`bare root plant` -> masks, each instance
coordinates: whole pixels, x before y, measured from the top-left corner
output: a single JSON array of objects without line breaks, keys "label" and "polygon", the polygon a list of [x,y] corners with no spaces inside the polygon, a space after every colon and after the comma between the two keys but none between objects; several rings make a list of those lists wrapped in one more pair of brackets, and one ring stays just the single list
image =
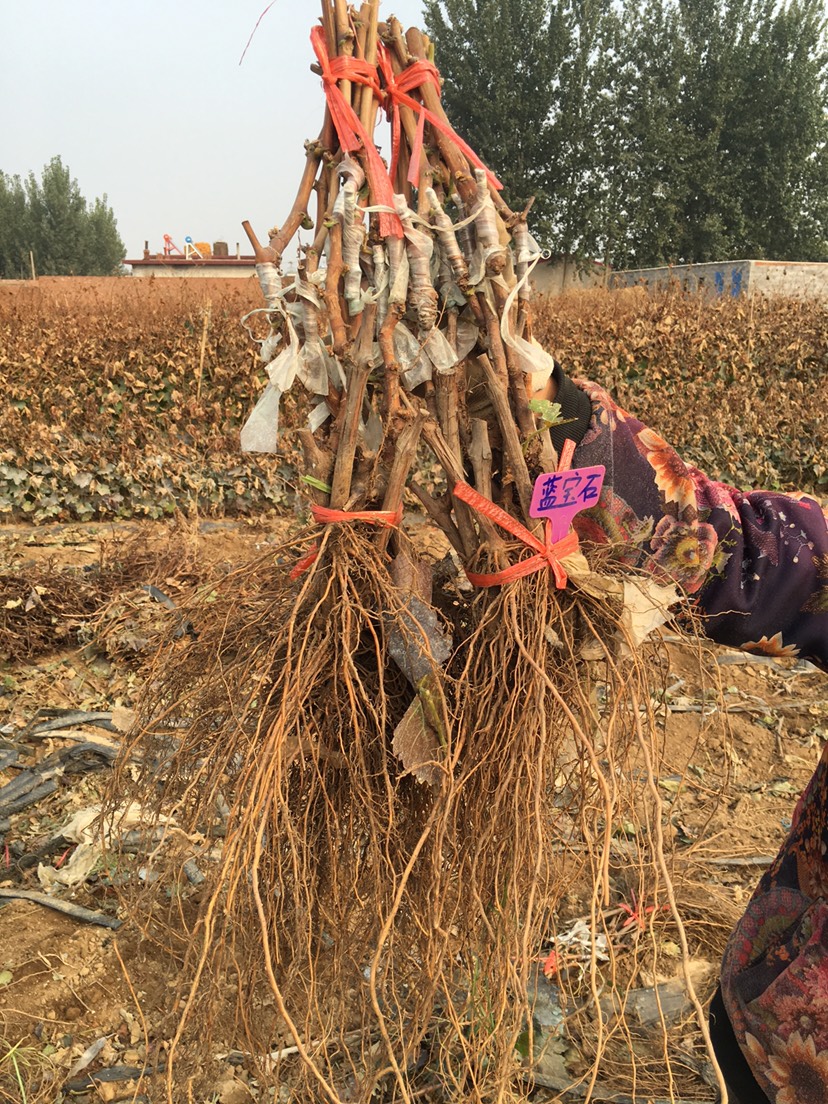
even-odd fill
[{"label": "bare root plant", "polygon": [[[180,994],[170,1032],[169,1094],[173,1100],[177,1063],[214,1055],[229,1037],[244,1038],[247,1063],[259,1082],[330,1100],[413,1099],[425,1089],[446,1100],[515,1100],[532,1086],[531,1063],[520,1069],[520,1056],[536,1050],[532,1016],[543,945],[582,915],[592,940],[577,964],[555,977],[588,1083],[609,1063],[615,1080],[663,1076],[663,1066],[631,1049],[623,1018],[601,1012],[610,993],[621,1008],[642,948],[619,935],[618,900],[629,893],[655,905],[635,934],[655,945],[682,922],[670,899],[671,874],[657,830],[659,811],[650,784],[663,724],[650,703],[651,676],[639,651],[622,648],[619,606],[576,590],[557,591],[543,572],[453,608],[467,633],[444,669],[430,655],[430,635],[376,553],[374,535],[346,526],[327,533],[317,562],[296,584],[267,556],[226,580],[213,603],[191,609],[199,637],[162,652],[127,759],[137,752],[142,766],[131,779],[124,769],[116,792],[143,803],[154,848],[147,887],[126,896],[151,938],[164,942],[180,963]],[[393,750],[395,730],[413,702],[421,703],[432,746],[408,769]],[[413,687],[395,660],[399,648],[428,661],[429,675]],[[190,899],[183,867],[195,860],[208,879]],[[633,832],[634,846],[619,847],[619,835]],[[164,903],[158,884],[174,887]],[[430,782],[415,778],[427,765]]]},{"label": "bare root plant", "polygon": [[[657,777],[665,714],[652,694],[653,657],[629,631],[622,588],[590,569],[572,529],[556,538],[532,512],[533,488],[570,465],[575,442],[553,444],[554,403],[531,398],[553,369],[552,357],[531,339],[530,266],[537,261],[524,213],[509,210],[497,180],[447,122],[429,41],[418,31],[378,21],[378,0],[351,9],[343,0],[325,0],[312,39],[327,106],[288,218],[263,243],[245,226],[257,257],[267,335],[258,340],[270,382],[242,432],[243,449],[276,452],[281,398],[298,378],[310,398],[309,425],[299,432],[317,532],[240,568],[184,613],[194,630],[161,650],[113,791],[110,812],[140,803],[147,826],[123,864],[145,877],[125,879],[124,900],[148,937],[169,946],[181,986],[168,1028],[167,1098],[174,1104],[183,1072],[234,1046],[259,1090],[274,1088],[289,1100],[502,1102],[527,1098],[537,1081],[590,1098],[621,1088],[678,1086],[665,1017],[655,1040],[642,1035],[623,1012],[644,960],[651,969],[668,934],[685,965],[694,949],[679,911]],[[413,491],[455,556],[454,572],[421,561],[402,525],[405,487]],[[284,280],[281,258],[299,225],[315,225],[307,209],[316,191],[315,239],[302,250],[296,280]],[[401,124],[390,165],[383,163],[372,137],[379,106]],[[413,478],[420,446],[428,448],[445,476],[445,494]],[[687,995],[703,1035],[704,1014],[686,967]],[[557,1043],[561,1061],[544,1075],[544,1049]],[[542,990],[560,1021],[540,1020]]]}]

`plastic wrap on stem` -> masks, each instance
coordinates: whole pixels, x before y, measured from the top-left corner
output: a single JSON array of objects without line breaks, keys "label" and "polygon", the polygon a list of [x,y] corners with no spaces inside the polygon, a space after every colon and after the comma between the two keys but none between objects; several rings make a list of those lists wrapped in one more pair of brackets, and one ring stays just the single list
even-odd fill
[{"label": "plastic wrap on stem", "polygon": [[366,177],[363,169],[359,162],[346,153],[342,158],[337,167],[337,171],[343,176],[352,181],[355,186],[357,192],[364,186]]},{"label": "plastic wrap on stem", "polygon": [[471,275],[472,282],[476,284],[485,276],[496,276],[501,274],[507,262],[507,251],[501,243],[500,238],[497,212],[489,192],[488,180],[485,171],[477,169],[475,173],[477,192],[477,213],[475,219],[477,242],[474,270]]},{"label": "plastic wrap on stem", "polygon": [[269,309],[281,310],[281,297],[283,286],[283,279],[278,267],[272,262],[260,262],[255,266],[263,296]]},{"label": "plastic wrap on stem", "polygon": [[431,330],[436,324],[438,308],[438,296],[432,282],[431,265],[434,244],[429,234],[417,228],[404,196],[394,195],[394,207],[404,229],[410,272],[408,294],[408,301],[416,313],[419,327],[423,330]]},{"label": "plastic wrap on stem", "polygon": [[442,254],[448,261],[457,284],[464,290],[469,287],[469,275],[468,266],[457,238],[452,221],[441,205],[434,189],[430,188],[425,191],[431,219],[436,229]]},{"label": "plastic wrap on stem", "polygon": [[[463,256],[466,262],[467,269],[475,253],[476,245],[473,224],[459,226],[455,231],[455,236],[461,248]],[[464,224],[466,217],[466,209],[459,192],[454,192],[451,198],[457,209],[460,216],[459,222]]]},{"label": "plastic wrap on stem", "polygon": [[515,254],[515,273],[518,284],[518,297],[523,303],[531,299],[531,287],[528,279],[529,263],[531,258],[530,239],[527,221],[519,220],[514,225],[512,231]]},{"label": "plastic wrap on stem", "polygon": [[301,302],[302,327],[304,332],[304,340],[300,354],[301,365],[299,377],[307,390],[315,394],[327,395],[329,374],[328,357],[319,334],[319,322],[318,313],[320,305],[311,285],[301,278],[297,283],[297,289]]},{"label": "plastic wrap on stem", "polygon": [[372,246],[372,254],[374,271],[373,275],[374,289],[377,298],[378,310],[378,329],[382,326],[388,312],[390,291],[389,268],[385,247],[381,243],[377,243]]},{"label": "plastic wrap on stem", "polygon": [[364,305],[361,294],[362,273],[360,263],[360,254],[365,238],[365,229],[362,213],[357,204],[358,191],[354,179],[349,179],[344,186],[342,192],[343,263],[345,267],[344,284],[344,295],[351,316],[361,313]]},{"label": "plastic wrap on stem", "polygon": [[405,239],[392,238],[387,240],[389,267],[389,303],[405,303],[407,299],[409,279],[409,264]]}]

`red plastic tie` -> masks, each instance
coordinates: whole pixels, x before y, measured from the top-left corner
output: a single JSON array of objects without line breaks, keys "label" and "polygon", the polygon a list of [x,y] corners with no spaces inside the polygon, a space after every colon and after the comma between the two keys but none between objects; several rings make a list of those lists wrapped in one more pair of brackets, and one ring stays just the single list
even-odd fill
[{"label": "red plastic tie", "polygon": [[[311,42],[322,71],[323,86],[333,122],[343,151],[349,152],[364,148],[366,160],[366,170],[374,200],[382,206],[393,207],[393,187],[385,166],[372,139],[366,132],[359,118],[344,96],[338,82],[346,80],[366,86],[381,101],[383,97],[375,67],[362,59],[338,56],[331,60],[328,54],[324,29],[318,25],[311,30]],[[403,238],[402,225],[396,213],[380,212],[380,234],[384,237]]]},{"label": "red plastic tie", "polygon": [[342,523],[361,521],[381,526],[398,527],[402,521],[403,515],[402,506],[395,511],[345,511],[311,504],[311,512],[315,520],[321,524]]},{"label": "red plastic tie", "polygon": [[294,580],[303,574],[315,561],[318,555],[319,545],[315,542],[311,547],[306,555],[299,559],[291,570],[289,576],[291,580]]},{"label": "red plastic tie", "polygon": [[[311,504],[311,512],[315,520],[321,524],[330,524],[362,522],[382,527],[397,527],[402,523],[403,511],[401,506],[395,511],[345,511]],[[305,556],[298,560],[290,572],[290,579],[295,579],[302,575],[315,561],[318,555],[319,545],[314,543]]]},{"label": "red plastic tie", "polygon": [[390,117],[392,125],[392,157],[389,179],[394,180],[401,141],[400,116],[400,106],[407,106],[418,115],[417,136],[411,152],[408,180],[415,188],[419,183],[419,164],[423,141],[424,127],[426,120],[437,130],[455,142],[471,164],[485,171],[490,184],[497,190],[503,190],[503,185],[496,176],[482,161],[470,146],[458,135],[447,121],[434,114],[422,103],[413,98],[408,93],[428,83],[433,85],[441,96],[441,81],[438,69],[430,61],[419,59],[410,64],[401,74],[395,75],[388,48],[381,43],[378,47],[378,62],[385,85],[386,114]]},{"label": "red plastic tie", "polygon": [[479,587],[499,586],[545,569],[552,569],[557,588],[563,588],[566,584],[568,576],[560,560],[578,550],[579,544],[577,535],[573,529],[562,539],[553,544],[550,539],[551,526],[547,523],[546,541],[541,541],[512,516],[464,482],[459,482],[454,488],[452,494],[523,542],[526,546],[535,551],[536,555],[495,573],[481,574],[465,571],[467,577],[472,584]]}]

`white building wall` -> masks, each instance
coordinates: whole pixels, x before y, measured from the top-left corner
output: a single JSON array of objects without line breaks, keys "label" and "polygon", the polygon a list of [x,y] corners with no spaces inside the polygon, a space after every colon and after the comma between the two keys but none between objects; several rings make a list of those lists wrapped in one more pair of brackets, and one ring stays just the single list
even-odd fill
[{"label": "white building wall", "polygon": [[132,270],[133,277],[142,278],[153,276],[161,278],[171,277],[192,279],[205,278],[245,278],[256,277],[255,268],[250,265],[230,265],[212,266],[206,265],[178,266],[160,264],[149,264],[133,265]]},{"label": "white building wall", "polygon": [[555,258],[549,261],[540,260],[532,272],[531,281],[536,291],[540,294],[558,295],[570,290],[592,288],[605,286],[606,278],[604,266],[593,263],[587,268],[579,267],[574,260],[567,258]]},{"label": "white building wall", "polygon": [[751,290],[761,294],[811,298],[828,299],[828,264],[823,263],[752,261]]},{"label": "white building wall", "polygon": [[615,272],[610,277],[610,287],[627,287],[631,286],[660,287],[678,285],[689,291],[702,291],[716,295],[738,296],[757,294],[828,299],[828,264],[755,260],[737,260],[705,264],[668,266]]}]

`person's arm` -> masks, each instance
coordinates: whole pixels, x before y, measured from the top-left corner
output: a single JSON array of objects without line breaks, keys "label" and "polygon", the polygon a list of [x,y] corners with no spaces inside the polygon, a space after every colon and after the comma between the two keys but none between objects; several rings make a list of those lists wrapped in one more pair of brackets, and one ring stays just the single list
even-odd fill
[{"label": "person's arm", "polygon": [[576,440],[575,466],[604,465],[608,471],[598,506],[578,516],[574,524],[583,540],[618,544],[621,560],[673,581],[696,598],[700,612],[706,615],[706,633],[718,642],[765,654],[799,656],[828,669],[828,523],[816,499],[763,491],[745,493],[715,481],[684,462],[658,434],[618,407],[604,389],[586,382],[572,383],[557,365],[543,396],[561,403],[563,419],[575,419],[553,430],[553,441],[559,449],[567,436]]}]

